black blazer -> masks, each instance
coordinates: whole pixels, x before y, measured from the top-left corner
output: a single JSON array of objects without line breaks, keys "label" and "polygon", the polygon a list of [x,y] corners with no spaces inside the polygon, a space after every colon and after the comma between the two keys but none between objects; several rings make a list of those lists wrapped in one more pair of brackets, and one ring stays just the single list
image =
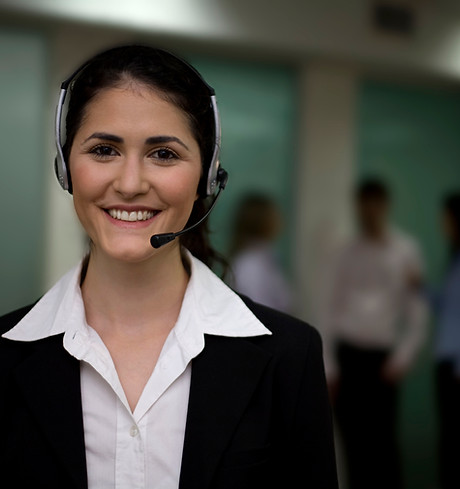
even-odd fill
[{"label": "black blazer", "polygon": [[[293,489],[337,489],[337,482],[330,409],[322,364],[321,343],[318,333],[311,327],[291,317],[256,304],[245,298],[247,305],[273,334],[248,338],[234,338],[206,335],[204,351],[192,363],[192,375],[179,489]],[[0,437],[0,484],[10,481],[8,486],[17,489],[87,489],[87,482],[79,364],[62,346],[62,334],[29,343],[0,339],[0,419],[2,426]],[[29,306],[0,318],[0,335],[9,330],[29,311]]]}]

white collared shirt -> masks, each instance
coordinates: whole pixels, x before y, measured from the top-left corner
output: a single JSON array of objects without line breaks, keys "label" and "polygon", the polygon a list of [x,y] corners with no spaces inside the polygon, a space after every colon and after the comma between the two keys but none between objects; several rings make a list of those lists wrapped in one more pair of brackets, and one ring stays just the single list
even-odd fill
[{"label": "white collared shirt", "polygon": [[416,244],[411,238],[396,230],[388,230],[385,240],[380,243],[358,236],[345,246],[341,253],[333,274],[334,290],[326,312],[322,331],[325,345],[325,357],[326,370],[329,378],[334,378],[338,371],[334,351],[335,342],[343,341],[360,348],[387,349],[392,355],[392,360],[399,365],[407,367],[412,365],[426,335],[427,317],[426,303],[420,290],[414,283],[422,280],[423,268],[420,253]]},{"label": "white collared shirt", "polygon": [[191,274],[177,322],[166,340],[155,368],[142,393],[134,411],[131,411],[109,352],[98,334],[87,324],[80,286],[81,264],[70,271],[44,296],[18,324],[2,337],[18,341],[32,341],[64,333],[63,346],[70,354],[81,361],[81,390],[89,489],[172,489],[178,487],[185,430],[191,375],[191,362],[205,347],[205,334],[235,337],[246,337],[271,334],[246,306],[243,301],[200,261],[188,254],[191,270]]}]

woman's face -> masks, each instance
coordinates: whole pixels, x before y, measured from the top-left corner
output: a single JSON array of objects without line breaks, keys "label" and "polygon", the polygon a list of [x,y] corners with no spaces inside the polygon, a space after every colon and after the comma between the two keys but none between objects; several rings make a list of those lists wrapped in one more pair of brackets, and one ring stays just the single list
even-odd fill
[{"label": "woman's face", "polygon": [[[153,234],[179,231],[185,226],[197,196],[197,189],[201,174],[201,160],[199,146],[193,136],[185,114],[178,108],[144,85],[133,82],[121,87],[102,90],[86,107],[82,124],[75,136],[71,149],[69,161],[73,187],[74,205],[80,221],[91,239],[97,253],[103,253],[118,260],[136,262],[145,260],[164,249],[154,250],[150,244],[150,238]],[[180,246],[178,240],[163,247]]]}]

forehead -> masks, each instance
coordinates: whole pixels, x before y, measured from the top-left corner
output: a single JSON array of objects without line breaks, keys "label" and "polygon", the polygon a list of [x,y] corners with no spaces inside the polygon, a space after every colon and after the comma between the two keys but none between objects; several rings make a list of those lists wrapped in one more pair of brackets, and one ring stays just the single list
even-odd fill
[{"label": "forehead", "polygon": [[172,124],[187,130],[191,129],[189,117],[186,113],[174,103],[172,97],[159,90],[137,81],[130,80],[119,84],[99,90],[84,108],[82,124],[90,122],[104,122],[113,125],[121,125],[129,120],[130,124],[140,125],[150,120],[150,123],[166,125]]}]

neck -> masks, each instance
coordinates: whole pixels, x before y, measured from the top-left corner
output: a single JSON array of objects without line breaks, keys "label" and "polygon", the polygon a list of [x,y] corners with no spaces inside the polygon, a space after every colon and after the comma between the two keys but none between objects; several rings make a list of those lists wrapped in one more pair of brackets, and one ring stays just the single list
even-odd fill
[{"label": "neck", "polygon": [[163,334],[173,327],[177,319],[188,282],[188,275],[182,262],[180,246],[174,245],[166,248],[146,262],[138,263],[128,263],[116,261],[95,251],[91,253],[85,278],[82,287],[82,291],[87,321],[99,334],[130,334],[135,330],[144,334],[158,333]]}]

